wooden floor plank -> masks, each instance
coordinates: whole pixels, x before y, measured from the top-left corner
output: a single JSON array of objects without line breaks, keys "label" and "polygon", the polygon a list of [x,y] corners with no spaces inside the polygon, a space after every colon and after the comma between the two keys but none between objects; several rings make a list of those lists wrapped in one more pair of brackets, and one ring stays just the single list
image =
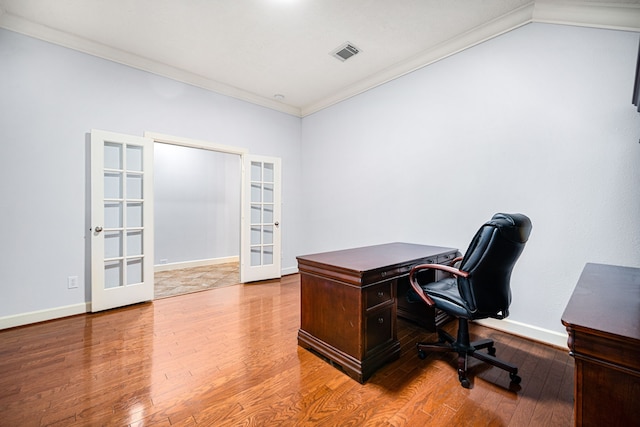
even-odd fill
[{"label": "wooden floor plank", "polygon": [[[520,388],[510,389],[508,373],[474,361],[469,369],[472,389],[462,389],[457,377],[455,354],[431,353],[424,361],[418,358],[414,342],[434,340],[437,336],[399,318],[400,359],[382,367],[364,384],[358,383],[317,355],[296,345],[300,308],[299,275],[257,284],[231,286],[183,296],[173,297],[96,314],[81,315],[33,325],[0,331],[0,426],[83,426],[92,425],[169,426],[302,425],[325,426],[345,425],[408,426],[422,425],[517,426],[567,426],[572,422],[573,362],[566,350],[553,348],[472,324],[472,335],[495,338],[498,356],[519,366],[523,380]],[[445,328],[455,334],[455,322]]]}]

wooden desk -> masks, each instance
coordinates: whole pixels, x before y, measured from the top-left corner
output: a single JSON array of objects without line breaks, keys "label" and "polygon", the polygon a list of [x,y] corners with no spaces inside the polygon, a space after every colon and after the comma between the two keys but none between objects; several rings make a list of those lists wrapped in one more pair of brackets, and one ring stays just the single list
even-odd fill
[{"label": "wooden desk", "polygon": [[587,264],[584,269],[562,317],[562,322],[569,334],[568,346],[575,359],[575,421],[577,426],[625,426],[638,425],[638,409],[640,405],[640,269],[598,264]]},{"label": "wooden desk", "polygon": [[[402,243],[386,244],[297,257],[301,280],[301,327],[298,333],[299,346],[313,350],[338,365],[350,376],[360,382],[366,381],[377,368],[389,361],[397,359],[400,353],[400,344],[397,338],[396,318],[398,281],[406,280],[412,265],[423,263],[446,263],[457,255],[458,249]],[[427,305],[418,304],[423,310]]]}]

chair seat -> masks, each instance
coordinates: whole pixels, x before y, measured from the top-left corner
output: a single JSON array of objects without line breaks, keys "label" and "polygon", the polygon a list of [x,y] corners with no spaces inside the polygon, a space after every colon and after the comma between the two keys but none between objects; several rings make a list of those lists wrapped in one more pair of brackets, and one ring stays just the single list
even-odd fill
[{"label": "chair seat", "polygon": [[450,277],[434,282],[429,283],[422,286],[421,287],[434,302],[437,308],[451,314],[456,317],[461,318],[470,319],[472,315],[467,309],[458,289],[457,280],[455,277]]}]

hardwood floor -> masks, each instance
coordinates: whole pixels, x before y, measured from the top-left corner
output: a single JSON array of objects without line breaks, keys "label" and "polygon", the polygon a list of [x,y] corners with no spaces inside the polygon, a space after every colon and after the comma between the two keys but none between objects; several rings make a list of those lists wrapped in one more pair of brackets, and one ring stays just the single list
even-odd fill
[{"label": "hardwood floor", "polygon": [[297,346],[297,331],[299,327],[299,275],[291,275],[280,280],[233,286],[160,300],[103,313],[82,315],[8,330],[0,331],[0,426],[140,426],[144,425],[163,426],[276,426],[572,426],[573,362],[567,352],[475,325],[471,329],[472,335],[495,337],[498,356],[518,364],[523,381],[518,388],[510,390],[508,373],[473,362],[470,374],[473,389],[464,389],[459,385],[452,355],[432,354],[425,360],[418,359],[414,345],[417,340],[434,337],[412,324],[399,320],[399,337],[403,346],[400,359],[384,366],[363,386],[314,354]]}]

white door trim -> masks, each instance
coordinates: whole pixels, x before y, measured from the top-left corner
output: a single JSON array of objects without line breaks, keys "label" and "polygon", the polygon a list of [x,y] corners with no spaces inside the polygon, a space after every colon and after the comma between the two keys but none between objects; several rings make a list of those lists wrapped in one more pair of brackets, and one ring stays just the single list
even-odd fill
[{"label": "white door trim", "polygon": [[[247,149],[243,148],[214,143],[207,141],[175,136],[152,132],[144,131],[144,137],[152,139],[154,143],[161,143],[178,146],[197,149],[201,149],[229,154],[240,155],[241,172],[240,205],[241,218],[244,211],[244,165],[245,157],[248,153]],[[242,237],[240,237],[238,258],[242,263],[242,246],[243,244]],[[242,229],[239,234],[242,236]],[[241,222],[240,220],[242,228],[242,219]]]},{"label": "white door trim", "polygon": [[207,150],[239,155],[242,157],[248,153],[248,149],[218,144],[206,141],[187,138],[174,136],[151,132],[144,132],[144,137],[153,139],[155,142],[194,148],[205,149]]},{"label": "white door trim", "polygon": [[[241,204],[240,209],[241,215],[240,246],[240,259],[241,267],[240,282],[244,283],[248,281],[263,280],[257,274],[252,276],[242,273],[242,269],[243,257],[245,253],[249,253],[249,249],[244,246],[250,243],[244,236],[249,235],[245,229],[246,225],[245,217],[248,207],[246,199],[246,185],[251,179],[246,175],[250,172],[245,169],[245,164],[248,158],[255,158],[260,156],[250,155],[246,148],[237,147],[214,143],[207,141],[169,135],[147,131],[144,131],[144,137],[152,139],[156,143],[162,143],[192,148],[201,149],[239,155],[241,164]],[[273,255],[277,257],[278,265],[278,272],[277,277],[281,277],[280,266],[281,251]],[[278,248],[281,249],[279,233],[278,234]],[[267,157],[271,159],[277,159],[274,157]],[[272,274],[269,278],[276,277]],[[282,183],[278,182],[278,186]]]}]

